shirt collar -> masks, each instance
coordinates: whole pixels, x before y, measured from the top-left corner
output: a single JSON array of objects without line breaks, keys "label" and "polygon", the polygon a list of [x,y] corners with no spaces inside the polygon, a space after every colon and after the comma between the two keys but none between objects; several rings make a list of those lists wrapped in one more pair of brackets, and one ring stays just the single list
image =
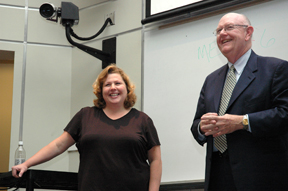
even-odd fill
[{"label": "shirt collar", "polygon": [[[250,48],[246,53],[239,58],[234,64],[235,69],[238,75],[241,75],[242,71],[243,73],[244,68],[246,65],[251,54],[252,50]],[[229,69],[232,66],[230,65],[234,65],[232,63],[228,62]]]}]

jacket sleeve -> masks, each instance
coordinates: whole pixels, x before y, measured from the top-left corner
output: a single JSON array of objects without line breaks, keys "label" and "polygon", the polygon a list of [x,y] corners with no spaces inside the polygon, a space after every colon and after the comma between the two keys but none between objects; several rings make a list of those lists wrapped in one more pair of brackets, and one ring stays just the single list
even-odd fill
[{"label": "jacket sleeve", "polygon": [[[288,133],[288,62],[283,60],[276,59],[276,62],[274,59],[272,60],[275,64],[275,69],[271,79],[271,86],[270,91],[265,93],[270,94],[269,99],[271,99],[266,101],[270,103],[266,109],[257,112],[249,113],[249,122],[251,127],[252,133],[256,136],[260,137],[265,136],[276,136],[280,134]],[[264,61],[261,62],[271,62],[272,58]]]},{"label": "jacket sleeve", "polygon": [[200,94],[198,101],[197,107],[195,115],[191,129],[192,134],[197,142],[201,145],[203,146],[207,141],[207,138],[203,139],[199,136],[198,127],[199,124],[201,120],[202,114],[203,116],[206,112],[204,99],[205,97],[205,91],[206,83],[207,79],[206,79],[202,88]]}]

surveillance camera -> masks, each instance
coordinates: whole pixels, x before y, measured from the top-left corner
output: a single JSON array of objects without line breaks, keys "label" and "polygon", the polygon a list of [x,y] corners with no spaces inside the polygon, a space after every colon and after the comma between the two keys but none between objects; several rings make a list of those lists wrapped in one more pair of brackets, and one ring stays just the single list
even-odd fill
[{"label": "surveillance camera", "polygon": [[[61,17],[61,22],[60,22],[63,26],[68,25],[72,26],[75,24],[76,26],[79,22],[79,10],[77,6],[70,2],[61,2],[61,7],[58,8],[53,5],[54,4],[46,3],[42,4],[39,9],[40,15],[48,20],[58,22],[58,17]],[[52,19],[52,18],[56,16],[56,19]]]},{"label": "surveillance camera", "polygon": [[61,2],[61,22],[64,27],[68,22],[72,27],[75,23],[76,26],[79,22],[79,8],[77,6],[70,2]]},{"label": "surveillance camera", "polygon": [[41,5],[39,9],[40,15],[45,18],[48,19],[49,19],[53,18],[56,14],[58,9],[53,4],[47,3],[45,3]]}]

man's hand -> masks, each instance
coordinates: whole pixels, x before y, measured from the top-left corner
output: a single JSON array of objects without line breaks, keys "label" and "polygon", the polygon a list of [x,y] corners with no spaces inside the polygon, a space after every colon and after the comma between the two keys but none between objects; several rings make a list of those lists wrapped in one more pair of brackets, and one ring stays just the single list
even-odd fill
[{"label": "man's hand", "polygon": [[201,118],[200,127],[201,133],[202,131],[205,135],[206,136],[213,135],[213,137],[216,137],[224,134],[228,134],[233,132],[237,130],[243,129],[242,121],[243,117],[243,115],[234,115],[226,114],[222,116],[218,116],[218,114],[216,113],[206,113],[208,114],[204,114]]},{"label": "man's hand", "polygon": [[218,130],[217,125],[216,127],[216,123],[217,121],[211,118],[217,117],[219,115],[216,113],[208,113],[204,114],[201,118],[200,125],[200,129],[201,133],[206,135],[206,133],[208,133],[217,132]]}]

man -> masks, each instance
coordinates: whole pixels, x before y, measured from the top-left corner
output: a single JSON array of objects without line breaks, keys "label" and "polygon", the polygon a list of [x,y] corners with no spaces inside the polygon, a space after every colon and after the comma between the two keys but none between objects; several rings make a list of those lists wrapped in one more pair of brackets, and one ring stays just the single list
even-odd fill
[{"label": "man", "polygon": [[234,13],[228,13],[221,18],[215,32],[218,46],[223,55],[227,58],[228,63],[215,71],[208,76],[205,81],[201,91],[195,116],[191,129],[193,136],[200,145],[207,143],[205,185],[205,190],[236,191],[255,191],[288,190],[288,181],[287,140],[286,138],[288,130],[288,62],[275,58],[258,56],[251,50],[252,42],[252,35],[254,30],[246,16]]}]

